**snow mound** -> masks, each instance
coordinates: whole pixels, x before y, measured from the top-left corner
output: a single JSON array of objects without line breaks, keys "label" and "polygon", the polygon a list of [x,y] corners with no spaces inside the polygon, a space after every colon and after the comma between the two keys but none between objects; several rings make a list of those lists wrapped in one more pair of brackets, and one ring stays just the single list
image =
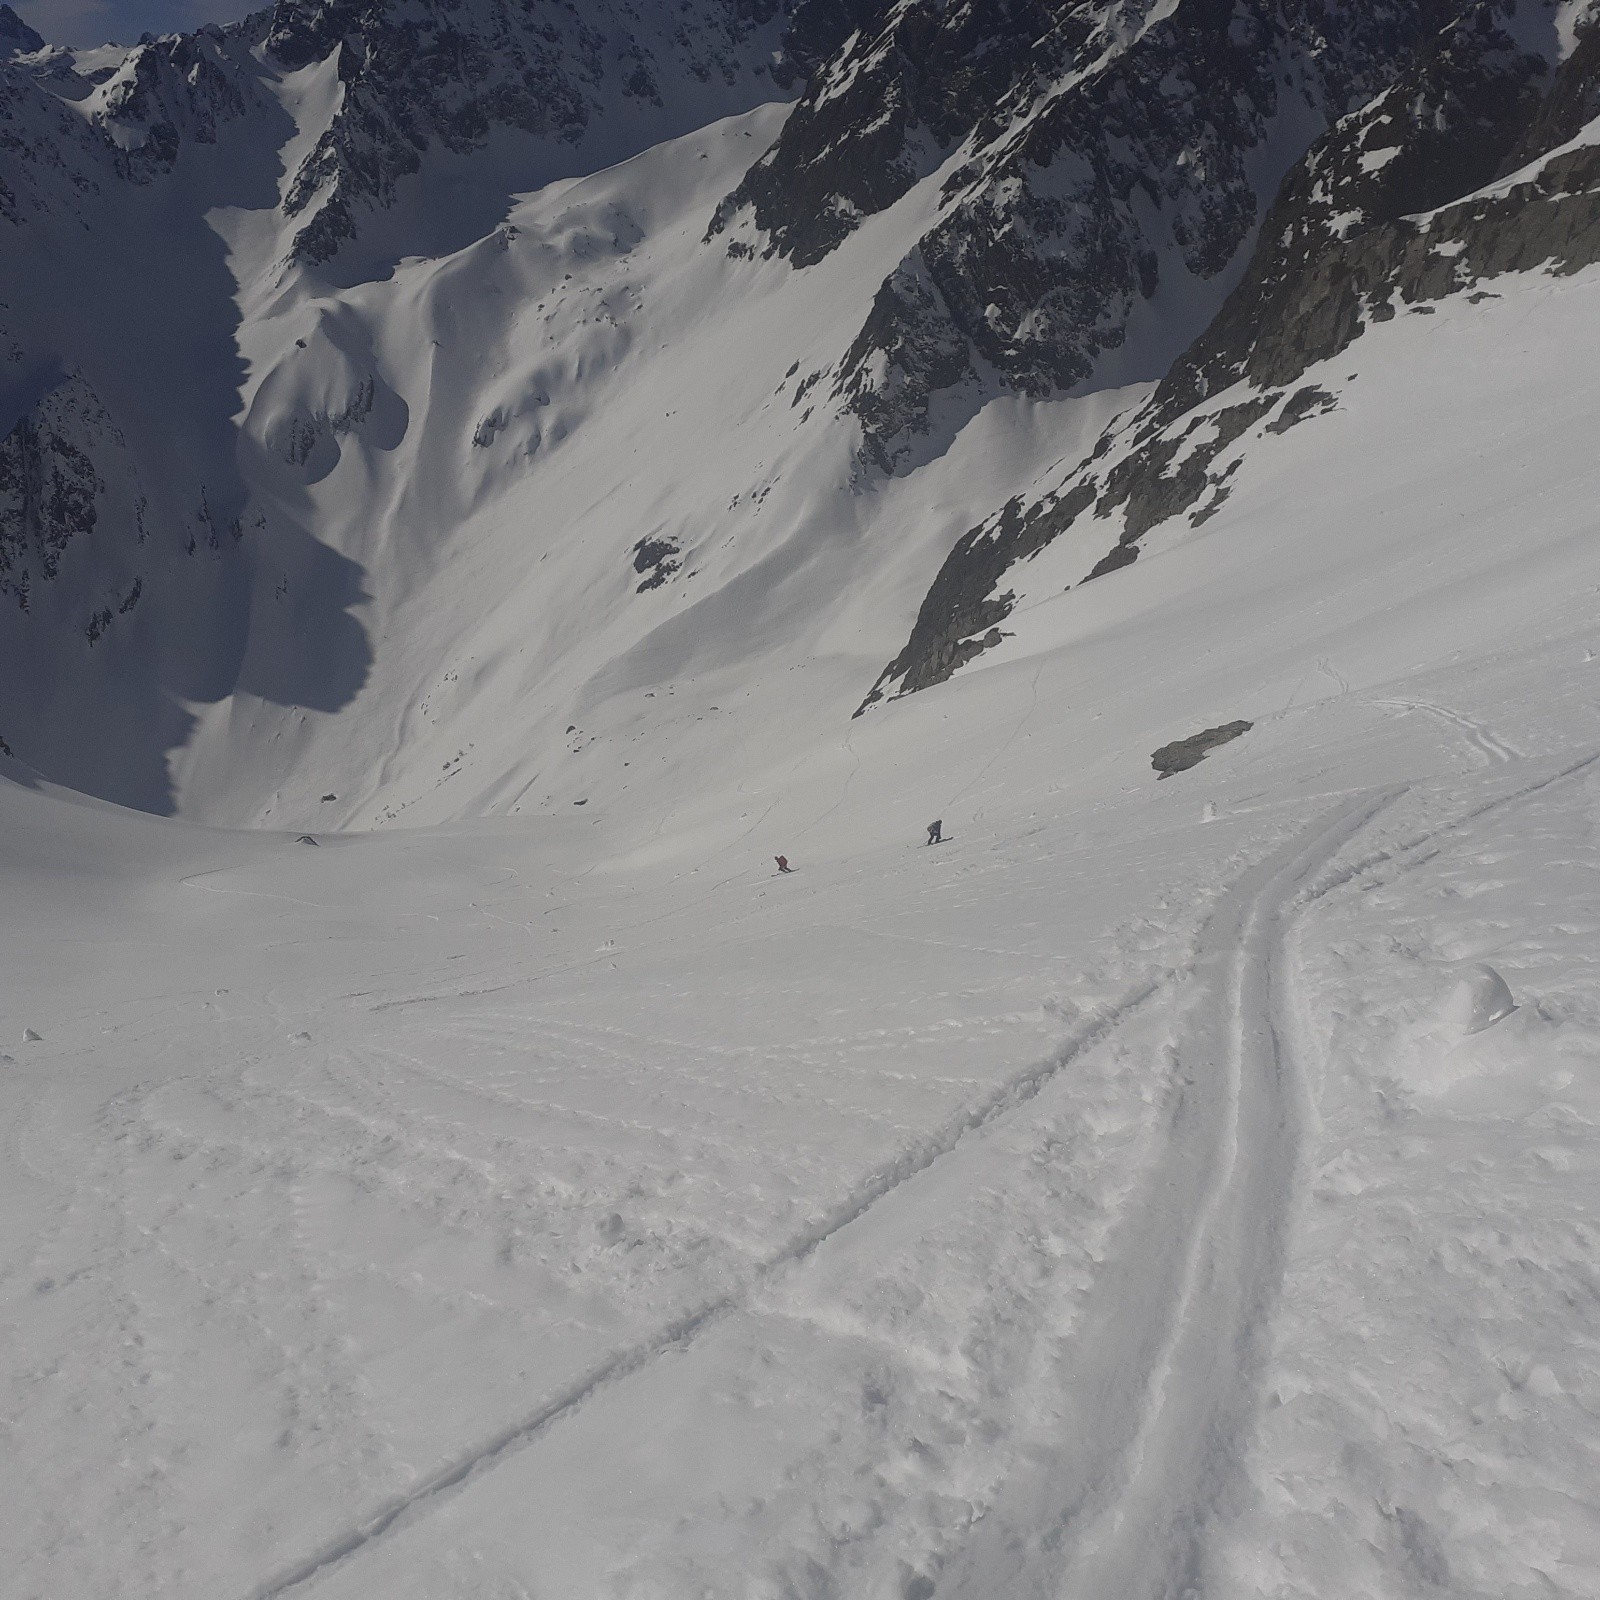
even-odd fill
[{"label": "snow mound", "polygon": [[1501,974],[1487,963],[1476,963],[1451,988],[1442,1005],[1442,1020],[1465,1035],[1478,1034],[1517,1010],[1509,988]]},{"label": "snow mound", "polygon": [[1518,1007],[1502,974],[1488,963],[1476,962],[1453,972],[1448,984],[1401,1033],[1392,1060],[1393,1079],[1408,1093],[1429,1101],[1466,1093],[1477,1100],[1488,1094],[1503,1109],[1532,1097],[1532,1104],[1540,1103],[1535,1087],[1560,1065],[1559,1059],[1573,1043],[1567,1025],[1540,1006]]}]

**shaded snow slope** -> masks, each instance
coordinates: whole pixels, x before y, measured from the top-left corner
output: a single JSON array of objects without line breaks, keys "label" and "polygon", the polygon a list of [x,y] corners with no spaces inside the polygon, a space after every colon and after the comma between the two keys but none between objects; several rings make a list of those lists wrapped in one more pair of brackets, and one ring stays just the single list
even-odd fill
[{"label": "shaded snow slope", "polygon": [[[426,427],[431,374],[402,394],[374,368],[376,331],[360,312],[360,294],[412,254],[442,258],[494,234],[517,193],[597,171],[728,115],[783,99],[773,74],[784,11],[712,1],[672,11],[541,6],[404,4],[369,8],[286,1],[236,26],[82,54],[48,49],[2,62],[0,347],[0,736],[63,782],[150,810],[178,805],[167,757],[192,741],[203,708],[273,706],[279,736],[305,711],[327,714],[348,705],[374,667],[372,580],[337,547],[341,516],[375,513],[366,484],[347,482],[327,528],[304,488],[329,470],[328,449],[353,437],[380,461]],[[447,404],[430,463],[470,453]],[[248,407],[263,384],[290,397],[253,432]],[[462,366],[441,387],[476,387],[476,352],[456,351]],[[385,331],[410,362],[428,350],[399,325]],[[754,145],[729,153],[724,188],[750,160]],[[300,348],[308,352],[291,378],[273,371]],[[432,541],[440,530],[427,522],[399,542]],[[285,485],[276,463],[305,469]]]}]

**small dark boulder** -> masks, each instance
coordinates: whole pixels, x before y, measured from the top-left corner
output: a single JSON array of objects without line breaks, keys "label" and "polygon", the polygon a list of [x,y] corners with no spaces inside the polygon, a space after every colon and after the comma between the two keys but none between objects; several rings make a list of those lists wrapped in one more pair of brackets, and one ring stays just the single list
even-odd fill
[{"label": "small dark boulder", "polygon": [[1253,724],[1248,721],[1240,720],[1208,729],[1161,747],[1152,754],[1152,765],[1161,779],[1194,766],[1212,749],[1235,739],[1250,730]]},{"label": "small dark boulder", "polygon": [[319,842],[312,836],[308,834],[304,834],[299,836],[296,842],[299,843],[319,847]]}]

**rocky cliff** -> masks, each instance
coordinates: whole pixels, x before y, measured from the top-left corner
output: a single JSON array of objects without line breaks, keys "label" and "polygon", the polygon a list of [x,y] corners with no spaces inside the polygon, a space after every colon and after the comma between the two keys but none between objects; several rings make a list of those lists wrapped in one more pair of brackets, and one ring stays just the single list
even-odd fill
[{"label": "rocky cliff", "polygon": [[[527,705],[694,657],[696,607],[725,606],[756,649],[768,627],[811,641],[866,603],[855,705],[888,655],[866,704],[935,685],[997,646],[1042,554],[1068,535],[1072,584],[1109,574],[1218,513],[1243,459],[1338,407],[1339,376],[1322,369],[1376,321],[1492,288],[1508,270],[1569,271],[1594,257],[1598,32],[1573,0],[992,0],[283,0],[238,24],[91,50],[53,49],[0,7],[0,715],[14,748],[88,788],[159,808],[208,708],[249,706],[216,739],[255,738],[264,772],[309,711],[334,718],[362,702],[406,607],[456,559],[508,562],[500,587],[533,617]],[[112,724],[150,729],[138,785],[117,787],[100,755]],[[906,582],[921,607],[860,601]],[[559,749],[572,715],[549,711]]]},{"label": "rocky cliff", "polygon": [[1057,485],[1028,499],[1019,498],[960,539],[935,580],[904,649],[887,667],[865,703],[936,684],[999,640],[1017,595],[1005,583],[1012,570],[1088,517],[1118,528],[1117,540],[1084,576],[1097,577],[1132,563],[1149,531],[1183,514],[1197,527],[1217,511],[1249,441],[1284,432],[1337,404],[1333,392],[1296,384],[1309,368],[1344,351],[1370,322],[1448,295],[1481,292],[1484,281],[1511,270],[1571,271],[1600,259],[1600,166],[1586,137],[1600,92],[1600,34],[1587,11],[1567,15],[1569,49],[1564,53],[1555,8],[1492,1],[1471,6],[1409,54],[1387,88],[1339,120],[1289,171],[1267,215],[1242,282],[1133,415],[1119,420]]}]

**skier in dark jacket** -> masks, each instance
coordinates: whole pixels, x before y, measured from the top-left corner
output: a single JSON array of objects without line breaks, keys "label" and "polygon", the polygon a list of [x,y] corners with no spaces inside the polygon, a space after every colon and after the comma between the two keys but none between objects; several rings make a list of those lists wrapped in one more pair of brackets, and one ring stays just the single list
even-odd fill
[{"label": "skier in dark jacket", "polygon": [[789,867],[786,856],[779,855],[774,858],[780,873],[789,873],[792,869]]},{"label": "skier in dark jacket", "polygon": [[930,845],[942,842],[942,819],[934,821],[928,825],[928,837],[926,843]]}]

